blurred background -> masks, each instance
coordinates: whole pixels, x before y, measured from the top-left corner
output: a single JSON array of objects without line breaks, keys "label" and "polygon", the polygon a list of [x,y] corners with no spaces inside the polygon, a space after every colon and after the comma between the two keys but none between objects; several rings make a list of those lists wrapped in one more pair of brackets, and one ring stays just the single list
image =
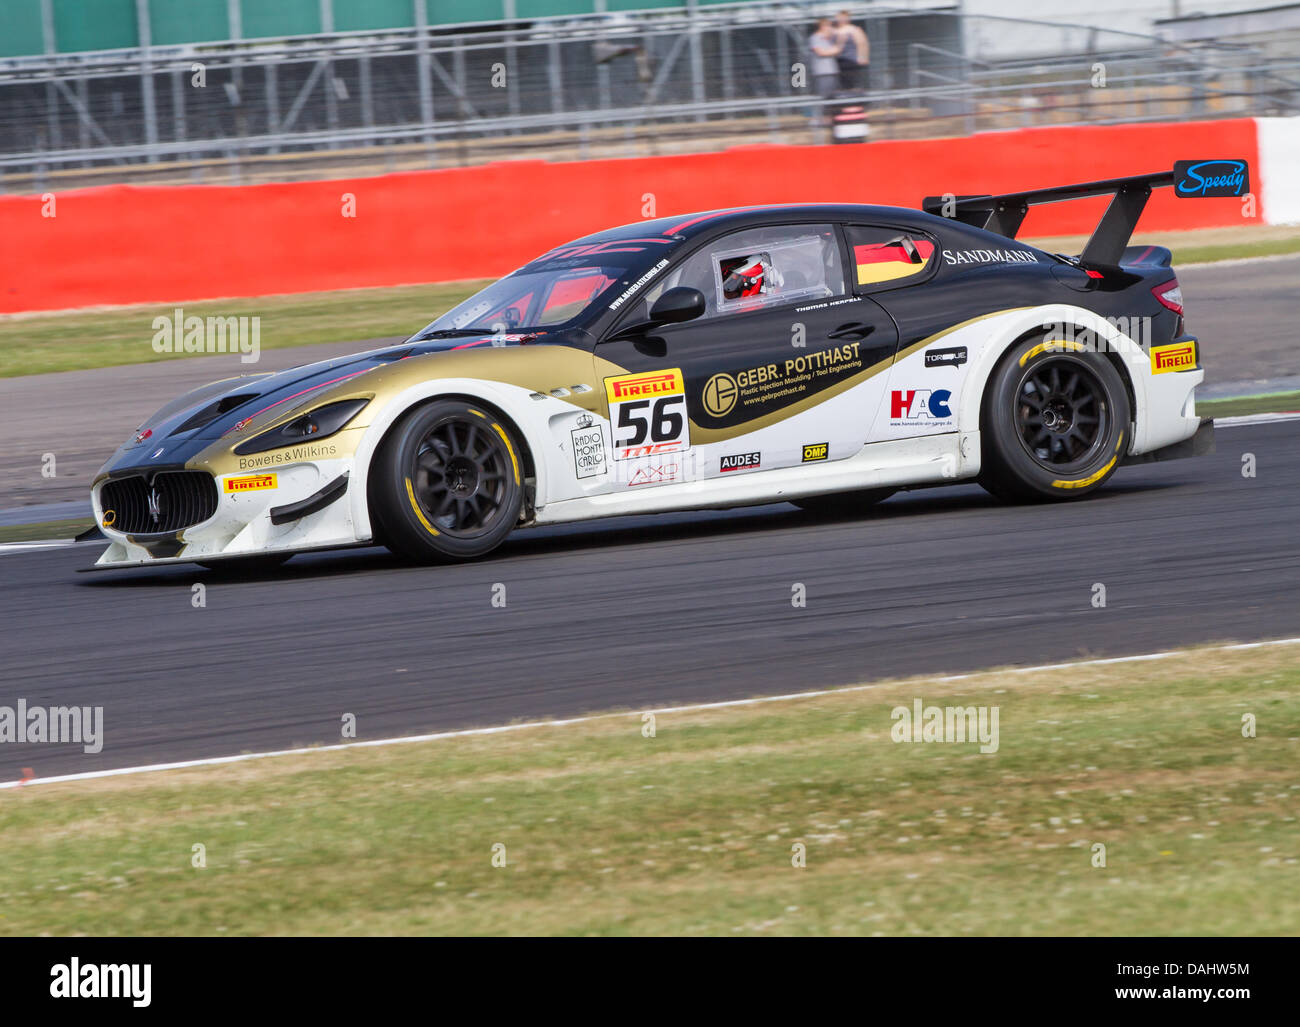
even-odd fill
[{"label": "blurred background", "polygon": [[[1256,10],[1260,0],[1104,0],[1086,5],[1068,0],[896,0],[886,3],[715,3],[708,0],[231,0],[0,0],[0,192],[25,194],[114,183],[233,184],[356,176],[477,164],[522,157],[559,161],[706,152],[748,143],[814,144],[862,138],[835,134],[835,114],[854,101],[867,115],[872,140],[945,137],[1036,126],[1160,122],[1294,114],[1300,101],[1300,3]],[[861,80],[821,90],[813,73],[810,40],[819,18],[841,12],[869,38],[869,63]]]}]

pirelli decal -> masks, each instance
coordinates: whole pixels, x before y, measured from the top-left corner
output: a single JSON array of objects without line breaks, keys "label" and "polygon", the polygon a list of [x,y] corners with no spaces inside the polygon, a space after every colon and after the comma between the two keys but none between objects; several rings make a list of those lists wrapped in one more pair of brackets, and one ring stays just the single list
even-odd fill
[{"label": "pirelli decal", "polygon": [[1196,343],[1192,340],[1164,346],[1153,346],[1150,351],[1151,370],[1153,375],[1177,371],[1191,370],[1197,366]]},{"label": "pirelli decal", "polygon": [[613,434],[613,454],[615,461],[683,452],[691,448],[684,376],[680,369],[674,368],[649,373],[620,375],[604,379]]},{"label": "pirelli decal", "polygon": [[224,482],[224,492],[228,494],[270,490],[277,489],[277,474],[260,474],[226,478]]}]

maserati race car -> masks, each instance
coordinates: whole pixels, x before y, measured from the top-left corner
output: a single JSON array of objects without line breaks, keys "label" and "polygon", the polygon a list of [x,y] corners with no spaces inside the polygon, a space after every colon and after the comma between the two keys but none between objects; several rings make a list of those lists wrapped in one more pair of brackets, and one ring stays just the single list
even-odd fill
[{"label": "maserati race car", "polygon": [[[1196,416],[1195,391],[1203,377],[1198,341],[1184,332],[1182,299],[1166,248],[1127,246],[1151,188],[1178,184],[1175,172],[1006,195],[929,198],[922,211],[866,205],[811,205],[734,209],[640,222],[560,245],[465,301],[401,344],[276,373],[246,375],[202,387],[161,409],[115,452],[92,482],[93,513],[110,543],[97,567],[254,558],[274,562],[300,551],[379,543],[413,560],[473,558],[489,552],[517,527],[629,514],[789,502],[808,508],[860,510],[898,490],[972,480],[1011,500],[1077,500],[1097,490],[1126,462],[1204,453],[1212,444],[1212,425]],[[1080,256],[1053,255],[1014,239],[1030,204],[1112,194],[1108,209]]]}]

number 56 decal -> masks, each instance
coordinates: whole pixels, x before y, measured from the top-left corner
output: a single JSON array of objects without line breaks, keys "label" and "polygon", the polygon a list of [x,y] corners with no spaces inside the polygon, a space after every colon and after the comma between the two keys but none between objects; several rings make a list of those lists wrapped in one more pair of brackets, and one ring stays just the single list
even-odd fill
[{"label": "number 56 decal", "polygon": [[685,451],[690,448],[684,379],[680,368],[648,373],[623,375],[605,379],[613,437],[614,459],[618,460]]}]

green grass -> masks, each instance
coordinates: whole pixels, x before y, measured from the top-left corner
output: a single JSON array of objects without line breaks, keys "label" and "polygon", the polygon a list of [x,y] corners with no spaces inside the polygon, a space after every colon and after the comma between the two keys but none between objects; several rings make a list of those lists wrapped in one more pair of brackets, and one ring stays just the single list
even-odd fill
[{"label": "green grass", "polygon": [[0,527],[0,543],[70,539],[93,526],[93,522],[86,518],[79,518]]},{"label": "green grass", "polygon": [[[43,785],[0,792],[0,934],[32,934],[875,934],[1291,934],[1300,920],[1297,747],[1300,736],[1300,648],[1228,652],[1200,651],[1164,661],[1013,675],[992,672],[959,682],[911,681],[797,701],[660,716],[651,739],[636,712],[581,724],[382,748],[305,755],[99,781]],[[918,698],[935,705],[990,704],[1000,707],[1000,749],[984,756],[974,744],[895,744],[890,710]],[[106,754],[118,730],[110,703],[105,718]],[[1256,716],[1258,738],[1241,736],[1245,713]],[[806,846],[806,868],[791,866],[794,845]],[[1106,845],[1106,867],[1093,867],[1093,845]],[[191,865],[195,845],[204,845],[206,868]],[[505,867],[492,866],[496,844],[505,846]]]},{"label": "green grass", "polygon": [[1210,400],[1197,400],[1197,413],[1202,416],[1221,418],[1263,413],[1300,411],[1300,390],[1281,393]]},{"label": "green grass", "polygon": [[1300,236],[1261,240],[1232,244],[1178,245],[1171,247],[1175,269],[1181,265],[1266,256],[1300,253]]},{"label": "green grass", "polygon": [[264,349],[409,335],[488,283],[484,282],[453,283],[160,305],[0,318],[0,377],[179,359],[174,355],[156,353],[152,346],[155,316],[171,318],[177,305],[189,316],[260,316],[260,345]]}]

